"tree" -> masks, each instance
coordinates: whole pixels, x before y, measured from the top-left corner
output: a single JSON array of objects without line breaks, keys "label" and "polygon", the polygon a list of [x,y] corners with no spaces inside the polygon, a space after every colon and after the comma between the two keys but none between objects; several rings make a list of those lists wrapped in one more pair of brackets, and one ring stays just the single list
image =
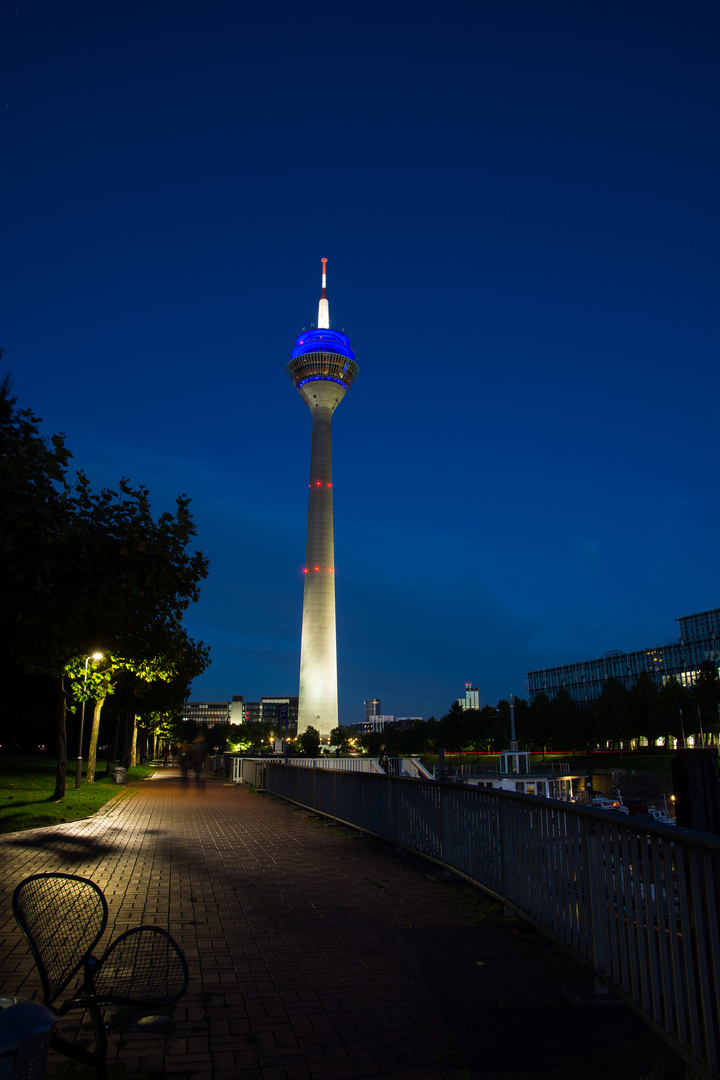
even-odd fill
[{"label": "tree", "polygon": [[[506,747],[506,740],[504,724],[505,716],[501,716],[500,707],[487,704],[480,709],[480,719],[483,745],[489,750],[500,750]],[[508,731],[509,733],[509,703],[506,703],[507,707]]]},{"label": "tree", "polygon": [[80,471],[72,488],[65,475],[70,454],[60,434],[44,439],[37,426],[40,421],[30,410],[18,411],[7,378],[0,386],[0,568],[9,588],[3,591],[0,639],[6,657],[30,671],[52,675],[56,689],[56,743],[58,763],[54,798],[64,797],[67,754],[65,725],[66,699],[63,678],[67,668],[99,650],[137,664],[172,655],[184,633],[181,624],[183,613],[199,596],[199,581],[207,575],[207,560],[203,554],[186,550],[195,532],[186,494],[177,497],[175,512],[153,517],[147,488],[132,488],[127,478],[120,479],[118,491],[107,489],[94,493],[86,476]]},{"label": "tree", "polygon": [[301,754],[308,757],[317,757],[320,745],[320,732],[315,728],[310,726],[297,737],[297,743]]},{"label": "tree", "polygon": [[634,727],[630,693],[618,678],[611,676],[606,679],[596,706],[601,729],[602,738],[611,743],[612,747],[620,750],[629,748],[629,742],[637,733]]},{"label": "tree", "polygon": [[353,736],[353,731],[348,727],[340,725],[330,731],[330,744],[339,747],[341,753],[347,753],[350,749],[350,741]]},{"label": "tree", "polygon": [[528,711],[527,721],[530,742],[534,748],[542,750],[543,758],[545,757],[546,749],[552,742],[552,720],[553,712],[551,702],[546,693],[540,692],[533,698]]},{"label": "tree", "polygon": [[459,702],[455,701],[451,705],[448,711],[441,719],[439,723],[438,744],[450,752],[456,752],[462,750],[466,734],[464,719],[464,711]]},{"label": "tree", "polygon": [[720,704],[720,681],[717,663],[710,660],[705,660],[701,663],[699,671],[692,689],[692,697],[703,732],[705,736],[714,734],[717,739]]},{"label": "tree", "polygon": [[581,743],[580,734],[578,730],[580,719],[578,706],[565,687],[561,687],[552,700],[553,723],[552,730],[552,745],[554,749],[574,751]]},{"label": "tree", "polygon": [[[672,675],[660,689],[658,697],[658,719],[660,730],[665,734],[668,747],[673,738],[678,740],[680,746],[686,746],[685,732],[691,730],[690,718],[693,706],[689,691]],[[685,726],[684,717],[688,717],[688,727]]]},{"label": "tree", "polygon": [[520,749],[530,751],[533,749],[533,740],[529,722],[530,706],[527,700],[517,696],[514,700],[514,707],[516,738]]},{"label": "tree", "polygon": [[644,671],[639,674],[636,682],[630,691],[630,703],[633,720],[634,734],[638,736],[643,735],[652,746],[662,733],[659,726],[658,688],[648,672]]}]

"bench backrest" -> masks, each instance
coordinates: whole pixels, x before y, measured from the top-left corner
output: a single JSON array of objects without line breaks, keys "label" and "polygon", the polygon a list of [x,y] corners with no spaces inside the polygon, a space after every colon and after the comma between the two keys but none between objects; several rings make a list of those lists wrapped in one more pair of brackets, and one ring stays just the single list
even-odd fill
[{"label": "bench backrest", "polygon": [[91,954],[105,930],[108,916],[107,902],[100,888],[89,879],[61,873],[35,874],[17,885],[12,900],[13,912],[30,946],[42,980],[45,1005],[52,1004],[82,968],[85,958]]}]

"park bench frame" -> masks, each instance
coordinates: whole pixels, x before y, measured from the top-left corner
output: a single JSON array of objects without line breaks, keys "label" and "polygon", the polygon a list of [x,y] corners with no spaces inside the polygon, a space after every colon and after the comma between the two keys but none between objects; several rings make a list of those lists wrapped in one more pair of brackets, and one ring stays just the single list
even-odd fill
[{"label": "park bench frame", "polygon": [[[143,925],[127,930],[114,939],[99,959],[92,955],[106,928],[109,908],[101,888],[88,878],[62,873],[43,873],[29,876],[19,883],[12,896],[12,911],[29,945],[42,982],[44,1003],[60,1018],[73,1009],[85,1009],[89,1012],[95,1038],[95,1050],[89,1051],[54,1034],[50,1046],[57,1051],[96,1069],[99,1080],[106,1080],[108,1043],[101,1008],[119,1005],[155,1008],[176,1001],[186,992],[189,981],[188,965],[182,952],[168,932],[157,926]],[[70,998],[57,1006],[57,1000],[82,971],[82,980],[73,987]]]}]

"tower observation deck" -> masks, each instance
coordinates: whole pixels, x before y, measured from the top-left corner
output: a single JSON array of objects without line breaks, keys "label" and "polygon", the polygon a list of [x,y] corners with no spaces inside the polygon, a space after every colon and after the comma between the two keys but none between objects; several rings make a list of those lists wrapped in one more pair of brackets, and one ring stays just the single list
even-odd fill
[{"label": "tower observation deck", "polygon": [[312,433],[301,650],[298,714],[298,734],[312,725],[325,737],[338,723],[336,630],[332,482],[331,422],[334,411],[359,372],[348,337],[344,333],[329,329],[329,308],[326,293],[326,259],[323,259],[322,287],[317,328],[302,332],[298,337],[286,370],[312,415]]}]

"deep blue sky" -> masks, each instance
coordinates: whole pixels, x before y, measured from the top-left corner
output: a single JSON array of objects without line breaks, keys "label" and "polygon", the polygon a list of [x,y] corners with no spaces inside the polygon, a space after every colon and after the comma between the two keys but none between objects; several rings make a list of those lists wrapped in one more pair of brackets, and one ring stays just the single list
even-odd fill
[{"label": "deep blue sky", "polygon": [[331,322],[349,333],[361,374],[335,415],[333,436],[340,720],[353,723],[370,695],[396,715],[441,715],[471,680],[485,703],[524,692],[528,669],[677,639],[676,617],[718,606],[718,379],[720,7],[714,0],[578,1],[268,0],[0,0],[2,258],[0,262],[0,339],[19,400],[43,416],[45,431],[65,430],[76,461],[99,487],[126,475],[149,486],[158,513],[186,490],[212,571],[186,626],[212,648],[213,664],[192,690],[199,700],[297,692],[311,418],[284,371],[298,331],[316,319],[321,256],[327,256]]}]

